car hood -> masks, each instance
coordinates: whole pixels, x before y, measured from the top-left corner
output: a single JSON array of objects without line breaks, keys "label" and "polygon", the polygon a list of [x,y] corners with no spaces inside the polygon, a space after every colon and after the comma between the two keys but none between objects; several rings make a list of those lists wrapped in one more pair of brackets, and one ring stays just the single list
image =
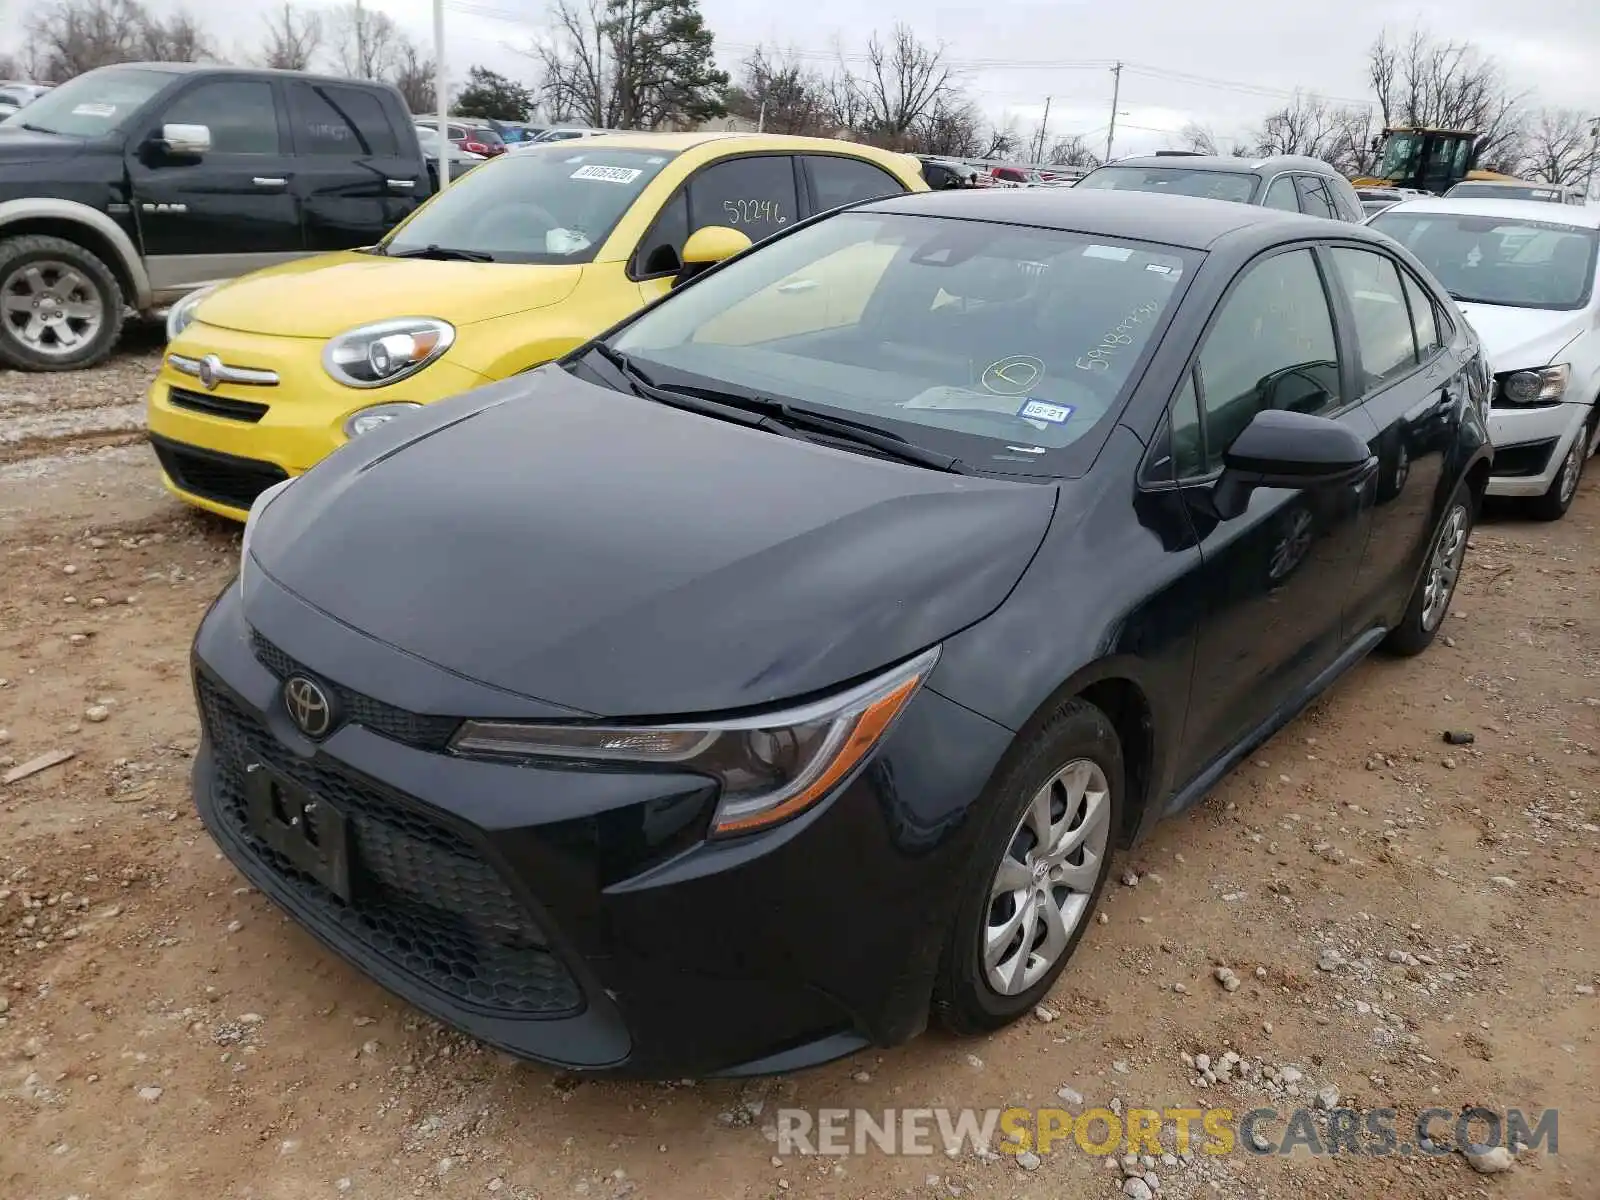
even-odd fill
[{"label": "car hood", "polygon": [[673,716],[758,706],[814,693],[877,670],[933,644],[994,611],[1020,578],[1052,520],[1055,486],[964,477],[808,443],[689,413],[584,382],[552,366],[428,406],[348,444],[273,499],[252,532],[251,567],[345,625],[459,675],[534,699],[606,717]]},{"label": "car hood", "polygon": [[580,266],[510,264],[388,258],[373,254],[343,252],[294,261],[247,275],[221,287],[201,301],[194,317],[207,324],[239,331],[291,337],[328,338],[358,325],[395,317],[434,316],[460,326],[548,306],[566,298],[575,289],[584,269]]},{"label": "car hood", "polygon": [[22,164],[71,157],[82,152],[84,144],[83,139],[28,130],[16,124],[0,124],[0,169]]},{"label": "car hood", "polygon": [[1460,302],[1459,307],[1482,341],[1493,371],[1500,372],[1548,365],[1594,319],[1587,310],[1571,311],[1536,309]]}]

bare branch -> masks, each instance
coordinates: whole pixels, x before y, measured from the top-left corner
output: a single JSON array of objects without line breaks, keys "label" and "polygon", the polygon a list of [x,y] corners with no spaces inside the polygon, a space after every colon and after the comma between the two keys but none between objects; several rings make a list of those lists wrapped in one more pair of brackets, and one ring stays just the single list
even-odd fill
[{"label": "bare branch", "polygon": [[286,0],[281,7],[264,18],[267,29],[265,46],[258,58],[260,65],[271,68],[294,70],[308,70],[322,44],[323,32],[321,17],[316,11],[300,9],[294,4]]}]

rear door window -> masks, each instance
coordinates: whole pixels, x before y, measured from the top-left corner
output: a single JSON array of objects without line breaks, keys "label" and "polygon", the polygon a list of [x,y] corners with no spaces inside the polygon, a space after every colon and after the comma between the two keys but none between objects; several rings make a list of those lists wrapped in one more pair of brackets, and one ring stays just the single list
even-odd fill
[{"label": "rear door window", "polygon": [[1325,181],[1315,175],[1298,175],[1296,179],[1296,185],[1300,198],[1302,211],[1309,215],[1328,218],[1338,218],[1338,208],[1329,192]]},{"label": "rear door window", "polygon": [[895,177],[876,165],[857,159],[840,156],[808,155],[802,159],[810,187],[812,213],[821,212],[852,203],[903,193],[906,189]]},{"label": "rear door window", "polygon": [[290,114],[297,144],[301,152],[315,156],[372,157],[394,157],[399,155],[399,140],[378,97],[365,89],[335,85],[295,82],[290,85]]}]

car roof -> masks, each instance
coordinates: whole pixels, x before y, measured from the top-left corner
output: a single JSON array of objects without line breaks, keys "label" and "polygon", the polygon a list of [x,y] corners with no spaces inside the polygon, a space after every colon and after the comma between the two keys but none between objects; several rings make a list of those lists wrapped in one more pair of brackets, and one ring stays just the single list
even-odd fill
[{"label": "car roof", "polygon": [[1269,225],[1295,226],[1290,232],[1339,237],[1362,236],[1359,225],[1223,200],[1132,191],[1067,188],[950,190],[888,197],[860,206],[866,211],[899,212],[1063,230],[1098,236],[1148,241],[1203,251],[1234,232]]},{"label": "car roof", "polygon": [[1428,197],[1403,200],[1386,210],[1386,214],[1409,213],[1443,213],[1474,216],[1498,217],[1552,224],[1564,224],[1575,228],[1600,229],[1600,207],[1553,204],[1549,202],[1503,198]]},{"label": "car roof", "polygon": [[1338,171],[1325,161],[1305,156],[1285,155],[1250,158],[1240,156],[1186,155],[1142,155],[1118,159],[1102,165],[1106,167],[1134,166],[1139,167],[1158,167],[1177,170],[1206,170],[1219,172],[1259,174],[1293,170],[1339,175]]},{"label": "car roof", "polygon": [[135,69],[172,75],[199,74],[262,76],[279,76],[352,86],[392,89],[393,85],[377,80],[355,78],[314,72],[208,62],[131,61],[103,65],[95,70]]},{"label": "car roof", "polygon": [[[675,152],[684,152],[704,145],[738,143],[742,149],[791,153],[848,154],[882,164],[915,171],[918,165],[914,156],[858,143],[829,138],[711,130],[678,133],[624,131],[604,131],[605,148],[640,149],[656,149]],[[558,142],[525,143],[531,153],[535,147],[562,144]]]}]

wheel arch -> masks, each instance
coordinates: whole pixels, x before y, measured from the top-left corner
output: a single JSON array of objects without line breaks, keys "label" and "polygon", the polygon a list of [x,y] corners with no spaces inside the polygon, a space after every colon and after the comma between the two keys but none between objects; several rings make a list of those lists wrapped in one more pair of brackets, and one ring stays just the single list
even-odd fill
[{"label": "wheel arch", "polygon": [[139,312],[148,311],[153,300],[148,275],[136,248],[125,230],[104,213],[79,202],[47,197],[17,199],[0,203],[0,240],[20,236],[52,236],[77,243],[101,259],[113,273],[123,291],[125,303]]}]

